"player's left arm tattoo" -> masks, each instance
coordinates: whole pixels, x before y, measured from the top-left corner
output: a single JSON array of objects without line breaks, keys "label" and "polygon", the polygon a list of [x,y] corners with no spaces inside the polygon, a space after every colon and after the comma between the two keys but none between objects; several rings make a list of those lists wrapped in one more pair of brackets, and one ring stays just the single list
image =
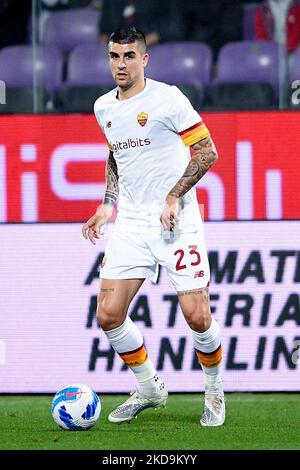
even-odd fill
[{"label": "player's left arm tattoo", "polygon": [[111,205],[113,208],[118,198],[119,190],[119,180],[117,164],[112,151],[110,151],[109,156],[106,163],[106,189],[104,199],[104,204]]},{"label": "player's left arm tattoo", "polygon": [[189,163],[183,175],[171,190],[168,194],[178,198],[181,197],[191,189],[204,175],[215,162],[218,158],[217,150],[211,138],[208,137],[197,142],[191,146],[194,150],[194,154]]}]

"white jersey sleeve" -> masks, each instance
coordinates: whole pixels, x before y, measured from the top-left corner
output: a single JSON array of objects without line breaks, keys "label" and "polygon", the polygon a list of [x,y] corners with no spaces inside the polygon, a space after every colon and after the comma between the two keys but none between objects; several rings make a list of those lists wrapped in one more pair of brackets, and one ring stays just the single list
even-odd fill
[{"label": "white jersey sleeve", "polygon": [[167,118],[171,129],[181,136],[182,139],[186,146],[190,146],[199,141],[209,136],[209,132],[204,123],[201,117],[198,113],[192,106],[190,102],[184,94],[175,86],[169,87],[170,93],[170,105]]},{"label": "white jersey sleeve", "polygon": [[103,123],[103,111],[101,105],[101,98],[98,98],[94,104],[94,113],[97,121],[103,133],[104,124]]},{"label": "white jersey sleeve", "polygon": [[106,141],[106,143],[110,151],[112,151],[112,148],[109,143],[106,136],[105,129],[104,109],[103,105],[102,107],[101,104],[101,98],[100,98],[98,99],[97,99],[94,105],[94,113],[97,121],[101,129]]}]

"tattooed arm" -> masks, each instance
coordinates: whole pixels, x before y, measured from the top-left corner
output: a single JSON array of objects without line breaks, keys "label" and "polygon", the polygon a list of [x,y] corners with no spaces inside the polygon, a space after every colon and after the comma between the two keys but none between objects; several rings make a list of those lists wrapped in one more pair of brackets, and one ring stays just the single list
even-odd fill
[{"label": "tattooed arm", "polygon": [[106,189],[103,204],[111,205],[113,208],[118,197],[119,190],[118,179],[118,171],[116,162],[112,151],[110,151],[108,159],[106,163]]},{"label": "tattooed arm", "polygon": [[101,228],[109,219],[112,216],[115,203],[118,197],[119,190],[118,179],[118,171],[116,162],[112,151],[110,151],[109,156],[106,163],[106,190],[103,202],[101,206],[99,206],[95,214],[83,225],[82,229],[82,233],[83,237],[90,240],[93,244],[97,244],[96,243],[95,239],[100,237],[103,233],[101,230]]},{"label": "tattooed arm", "polygon": [[171,190],[168,195],[174,196],[178,198],[183,196],[187,192],[201,179],[208,170],[216,161],[218,157],[217,152],[215,146],[210,137],[208,137],[192,145],[194,151],[194,155],[191,159],[182,177]]},{"label": "tattooed arm", "polygon": [[164,208],[161,217],[162,226],[167,230],[172,230],[178,219],[179,203],[179,199],[191,189],[204,175],[208,170],[216,161],[218,157],[215,146],[211,138],[209,137],[199,141],[192,145],[194,152],[194,154],[189,163],[183,175],[171,190],[167,196]]}]

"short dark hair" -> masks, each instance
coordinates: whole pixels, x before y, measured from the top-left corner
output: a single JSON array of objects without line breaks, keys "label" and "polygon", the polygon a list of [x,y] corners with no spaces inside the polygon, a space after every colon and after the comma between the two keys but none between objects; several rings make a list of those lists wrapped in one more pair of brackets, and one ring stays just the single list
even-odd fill
[{"label": "short dark hair", "polygon": [[129,27],[120,28],[118,29],[110,35],[109,40],[110,41],[116,43],[123,44],[127,44],[136,42],[136,41],[141,43],[142,44],[144,49],[146,50],[146,41],[144,33],[133,26],[127,26]]}]

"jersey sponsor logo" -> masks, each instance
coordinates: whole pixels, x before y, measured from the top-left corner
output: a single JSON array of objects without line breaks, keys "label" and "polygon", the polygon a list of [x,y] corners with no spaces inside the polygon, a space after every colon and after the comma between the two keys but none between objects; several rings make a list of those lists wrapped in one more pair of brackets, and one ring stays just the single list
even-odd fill
[{"label": "jersey sponsor logo", "polygon": [[141,113],[137,115],[137,120],[139,124],[143,127],[144,127],[148,120],[148,114],[144,112]]},{"label": "jersey sponsor logo", "polygon": [[116,152],[120,150],[125,150],[131,148],[141,147],[146,146],[151,144],[151,142],[149,138],[143,139],[137,138],[133,138],[135,139],[126,139],[128,140],[122,142],[118,141],[110,144],[114,152]]}]

